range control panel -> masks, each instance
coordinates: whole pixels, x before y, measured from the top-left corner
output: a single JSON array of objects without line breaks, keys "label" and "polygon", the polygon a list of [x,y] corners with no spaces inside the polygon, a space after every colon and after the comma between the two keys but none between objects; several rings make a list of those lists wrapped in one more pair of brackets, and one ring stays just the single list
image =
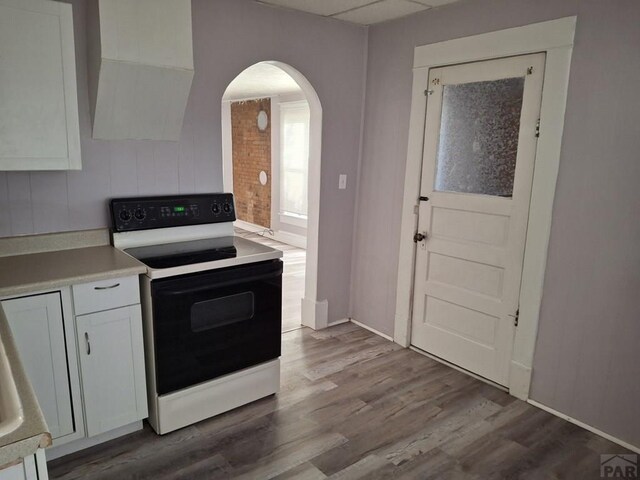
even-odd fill
[{"label": "range control panel", "polygon": [[193,225],[226,222],[231,222],[236,220],[233,195],[229,193],[213,193],[211,194],[202,194],[148,197],[136,197],[112,199],[110,204],[113,232],[120,232]]}]

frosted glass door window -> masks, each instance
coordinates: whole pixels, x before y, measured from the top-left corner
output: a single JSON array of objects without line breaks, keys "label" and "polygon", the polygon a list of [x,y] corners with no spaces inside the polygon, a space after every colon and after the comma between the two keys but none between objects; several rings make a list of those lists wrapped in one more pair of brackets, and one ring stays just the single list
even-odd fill
[{"label": "frosted glass door window", "polygon": [[309,143],[309,123],[310,115],[308,102],[281,103],[281,153],[280,176],[280,213],[289,214],[306,218],[308,203],[307,199]]},{"label": "frosted glass door window", "polygon": [[435,190],[512,197],[513,190],[524,87],[524,76],[494,80],[443,86],[442,111],[436,165]]}]

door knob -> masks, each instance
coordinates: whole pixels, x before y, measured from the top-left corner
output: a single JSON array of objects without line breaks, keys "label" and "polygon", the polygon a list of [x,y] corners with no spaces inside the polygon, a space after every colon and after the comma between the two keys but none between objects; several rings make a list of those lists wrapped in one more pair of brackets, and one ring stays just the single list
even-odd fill
[{"label": "door knob", "polygon": [[416,232],[413,238],[414,243],[417,243],[422,241],[426,239],[427,237],[427,236],[426,232],[422,233],[420,232]]}]

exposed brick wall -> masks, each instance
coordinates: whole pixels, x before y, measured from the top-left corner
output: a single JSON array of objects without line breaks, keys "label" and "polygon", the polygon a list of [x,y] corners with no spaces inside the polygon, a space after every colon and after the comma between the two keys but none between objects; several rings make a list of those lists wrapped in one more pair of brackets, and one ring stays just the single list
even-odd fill
[{"label": "exposed brick wall", "polygon": [[[233,174],[233,184],[237,217],[241,220],[265,227],[270,228],[271,210],[271,102],[268,98],[243,102],[235,102],[231,104],[232,142]],[[268,126],[263,132],[259,130],[257,124],[257,115],[260,110],[264,110],[267,114],[269,119]],[[266,185],[261,185],[259,179],[260,171],[266,171],[268,180]]]}]

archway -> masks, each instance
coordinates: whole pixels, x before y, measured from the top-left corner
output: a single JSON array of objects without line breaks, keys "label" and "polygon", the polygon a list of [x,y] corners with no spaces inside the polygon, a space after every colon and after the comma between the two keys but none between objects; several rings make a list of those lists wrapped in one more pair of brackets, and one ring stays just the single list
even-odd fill
[{"label": "archway", "polygon": [[[238,79],[245,79],[244,86],[235,97],[236,101],[270,97],[278,91],[268,87],[270,72],[276,75],[279,72],[286,75],[299,89],[308,105],[309,118],[308,129],[308,145],[306,243],[306,252],[304,290],[299,312],[302,325],[317,329],[327,327],[327,302],[318,302],[317,297],[319,218],[321,163],[322,117],[322,107],[317,93],[305,76],[293,67],[285,63],[277,61],[265,61],[251,65],[237,75],[227,88],[222,100],[222,130],[224,191],[233,191],[234,180],[233,171],[233,147],[231,117],[231,103],[234,99],[230,93]],[[259,82],[252,81],[246,74],[261,70],[262,75]],[[282,77],[284,84],[287,80]]]}]

